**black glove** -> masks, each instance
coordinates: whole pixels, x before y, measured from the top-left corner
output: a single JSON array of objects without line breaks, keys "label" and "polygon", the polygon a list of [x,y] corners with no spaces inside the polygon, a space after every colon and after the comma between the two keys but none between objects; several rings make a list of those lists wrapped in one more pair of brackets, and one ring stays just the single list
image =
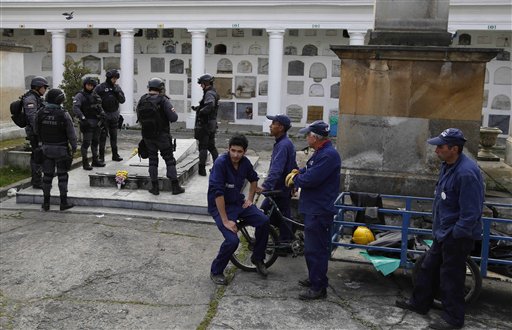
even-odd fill
[{"label": "black glove", "polygon": [[120,86],[116,84],[117,85],[114,85],[113,89],[114,93],[118,94],[119,92],[120,94],[121,90]]},{"label": "black glove", "polygon": [[198,110],[198,106],[191,106],[191,108],[193,111],[197,111]]}]

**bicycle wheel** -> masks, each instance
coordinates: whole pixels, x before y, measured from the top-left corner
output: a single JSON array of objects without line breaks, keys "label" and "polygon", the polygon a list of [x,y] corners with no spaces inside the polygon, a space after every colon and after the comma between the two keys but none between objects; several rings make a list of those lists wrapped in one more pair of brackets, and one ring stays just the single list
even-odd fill
[{"label": "bicycle wheel", "polygon": [[[237,267],[245,271],[256,272],[256,268],[251,261],[251,257],[255,242],[255,228],[251,226],[247,225],[239,228],[238,235],[240,243],[237,249],[230,258],[231,262]],[[278,256],[276,253],[276,249],[278,238],[276,230],[273,226],[269,226],[269,236],[266,250],[265,251],[265,259],[264,259],[266,267],[269,268],[276,260]]]},{"label": "bicycle wheel", "polygon": [[[482,279],[478,265],[469,257],[467,257],[466,262],[466,274],[464,294],[465,303],[470,304],[476,301],[481,291]],[[413,272],[413,285],[419,271],[426,254],[422,254],[416,261],[414,265]],[[438,308],[442,308],[442,303],[440,298],[440,294],[441,293],[437,292],[434,297],[434,306]]]}]

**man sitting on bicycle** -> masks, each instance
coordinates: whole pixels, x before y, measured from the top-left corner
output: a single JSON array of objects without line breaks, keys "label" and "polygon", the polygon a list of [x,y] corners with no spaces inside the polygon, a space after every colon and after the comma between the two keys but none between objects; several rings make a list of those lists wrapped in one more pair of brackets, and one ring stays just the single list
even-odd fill
[{"label": "man sitting on bicycle", "polygon": [[[275,138],[270,164],[267,176],[259,190],[281,190],[280,195],[273,198],[281,212],[286,217],[290,218],[291,214],[291,205],[292,189],[285,186],[285,178],[293,169],[297,168],[295,147],[288,137],[287,132],[291,126],[291,122],[288,116],[281,114],[274,116],[267,116],[272,122],[270,126],[270,135]],[[288,242],[292,240],[293,236],[293,230],[291,224],[281,220],[279,217],[274,215],[270,217],[271,223],[279,229],[279,241],[284,242]],[[271,205],[266,198],[261,205],[262,211],[267,212]],[[289,251],[280,251],[282,253]]]},{"label": "man sitting on bicycle", "polygon": [[[208,196],[208,212],[212,216],[225,239],[221,246],[218,254],[212,263],[210,277],[215,284],[227,285],[227,281],[223,273],[232,255],[236,250],[239,244],[239,239],[237,235],[237,219],[242,218],[250,225],[255,227],[255,237],[256,241],[251,259],[252,263],[256,266],[257,271],[261,276],[266,277],[268,273],[264,261],[265,253],[269,232],[269,219],[262,211],[255,206],[253,202],[257,187],[258,176],[249,160],[245,155],[248,145],[248,139],[242,135],[234,135],[229,141],[228,151],[217,158],[211,171],[209,179]],[[249,180],[250,186],[249,193],[247,198],[241,193],[245,180]]]}]

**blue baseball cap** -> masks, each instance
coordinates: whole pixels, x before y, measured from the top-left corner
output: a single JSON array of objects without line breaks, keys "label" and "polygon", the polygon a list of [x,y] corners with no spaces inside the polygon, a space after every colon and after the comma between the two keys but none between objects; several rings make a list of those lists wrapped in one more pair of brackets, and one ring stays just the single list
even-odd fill
[{"label": "blue baseball cap", "polygon": [[274,116],[268,115],[266,116],[269,120],[276,121],[283,125],[286,128],[284,129],[289,129],[291,126],[291,122],[288,116],[282,114],[278,114]]},{"label": "blue baseball cap", "polygon": [[445,130],[438,136],[433,138],[428,139],[427,142],[432,145],[443,145],[447,144],[452,145],[463,145],[467,141],[464,136],[462,131],[460,129],[454,128],[449,128]]},{"label": "blue baseball cap", "polygon": [[321,136],[328,136],[329,132],[329,125],[324,122],[320,120],[317,120],[310,124],[310,125],[299,130],[299,133],[303,134],[307,134],[311,132],[312,132]]}]

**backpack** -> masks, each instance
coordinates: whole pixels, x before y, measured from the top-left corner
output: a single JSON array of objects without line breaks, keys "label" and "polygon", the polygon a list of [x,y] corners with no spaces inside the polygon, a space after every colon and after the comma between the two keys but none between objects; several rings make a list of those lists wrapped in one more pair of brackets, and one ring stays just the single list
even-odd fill
[{"label": "backpack", "polygon": [[156,138],[159,134],[162,128],[161,119],[159,114],[159,110],[162,99],[160,96],[157,103],[151,102],[150,97],[152,95],[146,94],[139,102],[137,106],[137,121],[141,124],[142,132],[142,137],[151,139]]},{"label": "backpack", "polygon": [[25,114],[25,112],[23,106],[23,101],[26,94],[24,94],[10,104],[10,109],[11,117],[14,123],[21,128],[23,128],[27,126],[27,120]]}]

